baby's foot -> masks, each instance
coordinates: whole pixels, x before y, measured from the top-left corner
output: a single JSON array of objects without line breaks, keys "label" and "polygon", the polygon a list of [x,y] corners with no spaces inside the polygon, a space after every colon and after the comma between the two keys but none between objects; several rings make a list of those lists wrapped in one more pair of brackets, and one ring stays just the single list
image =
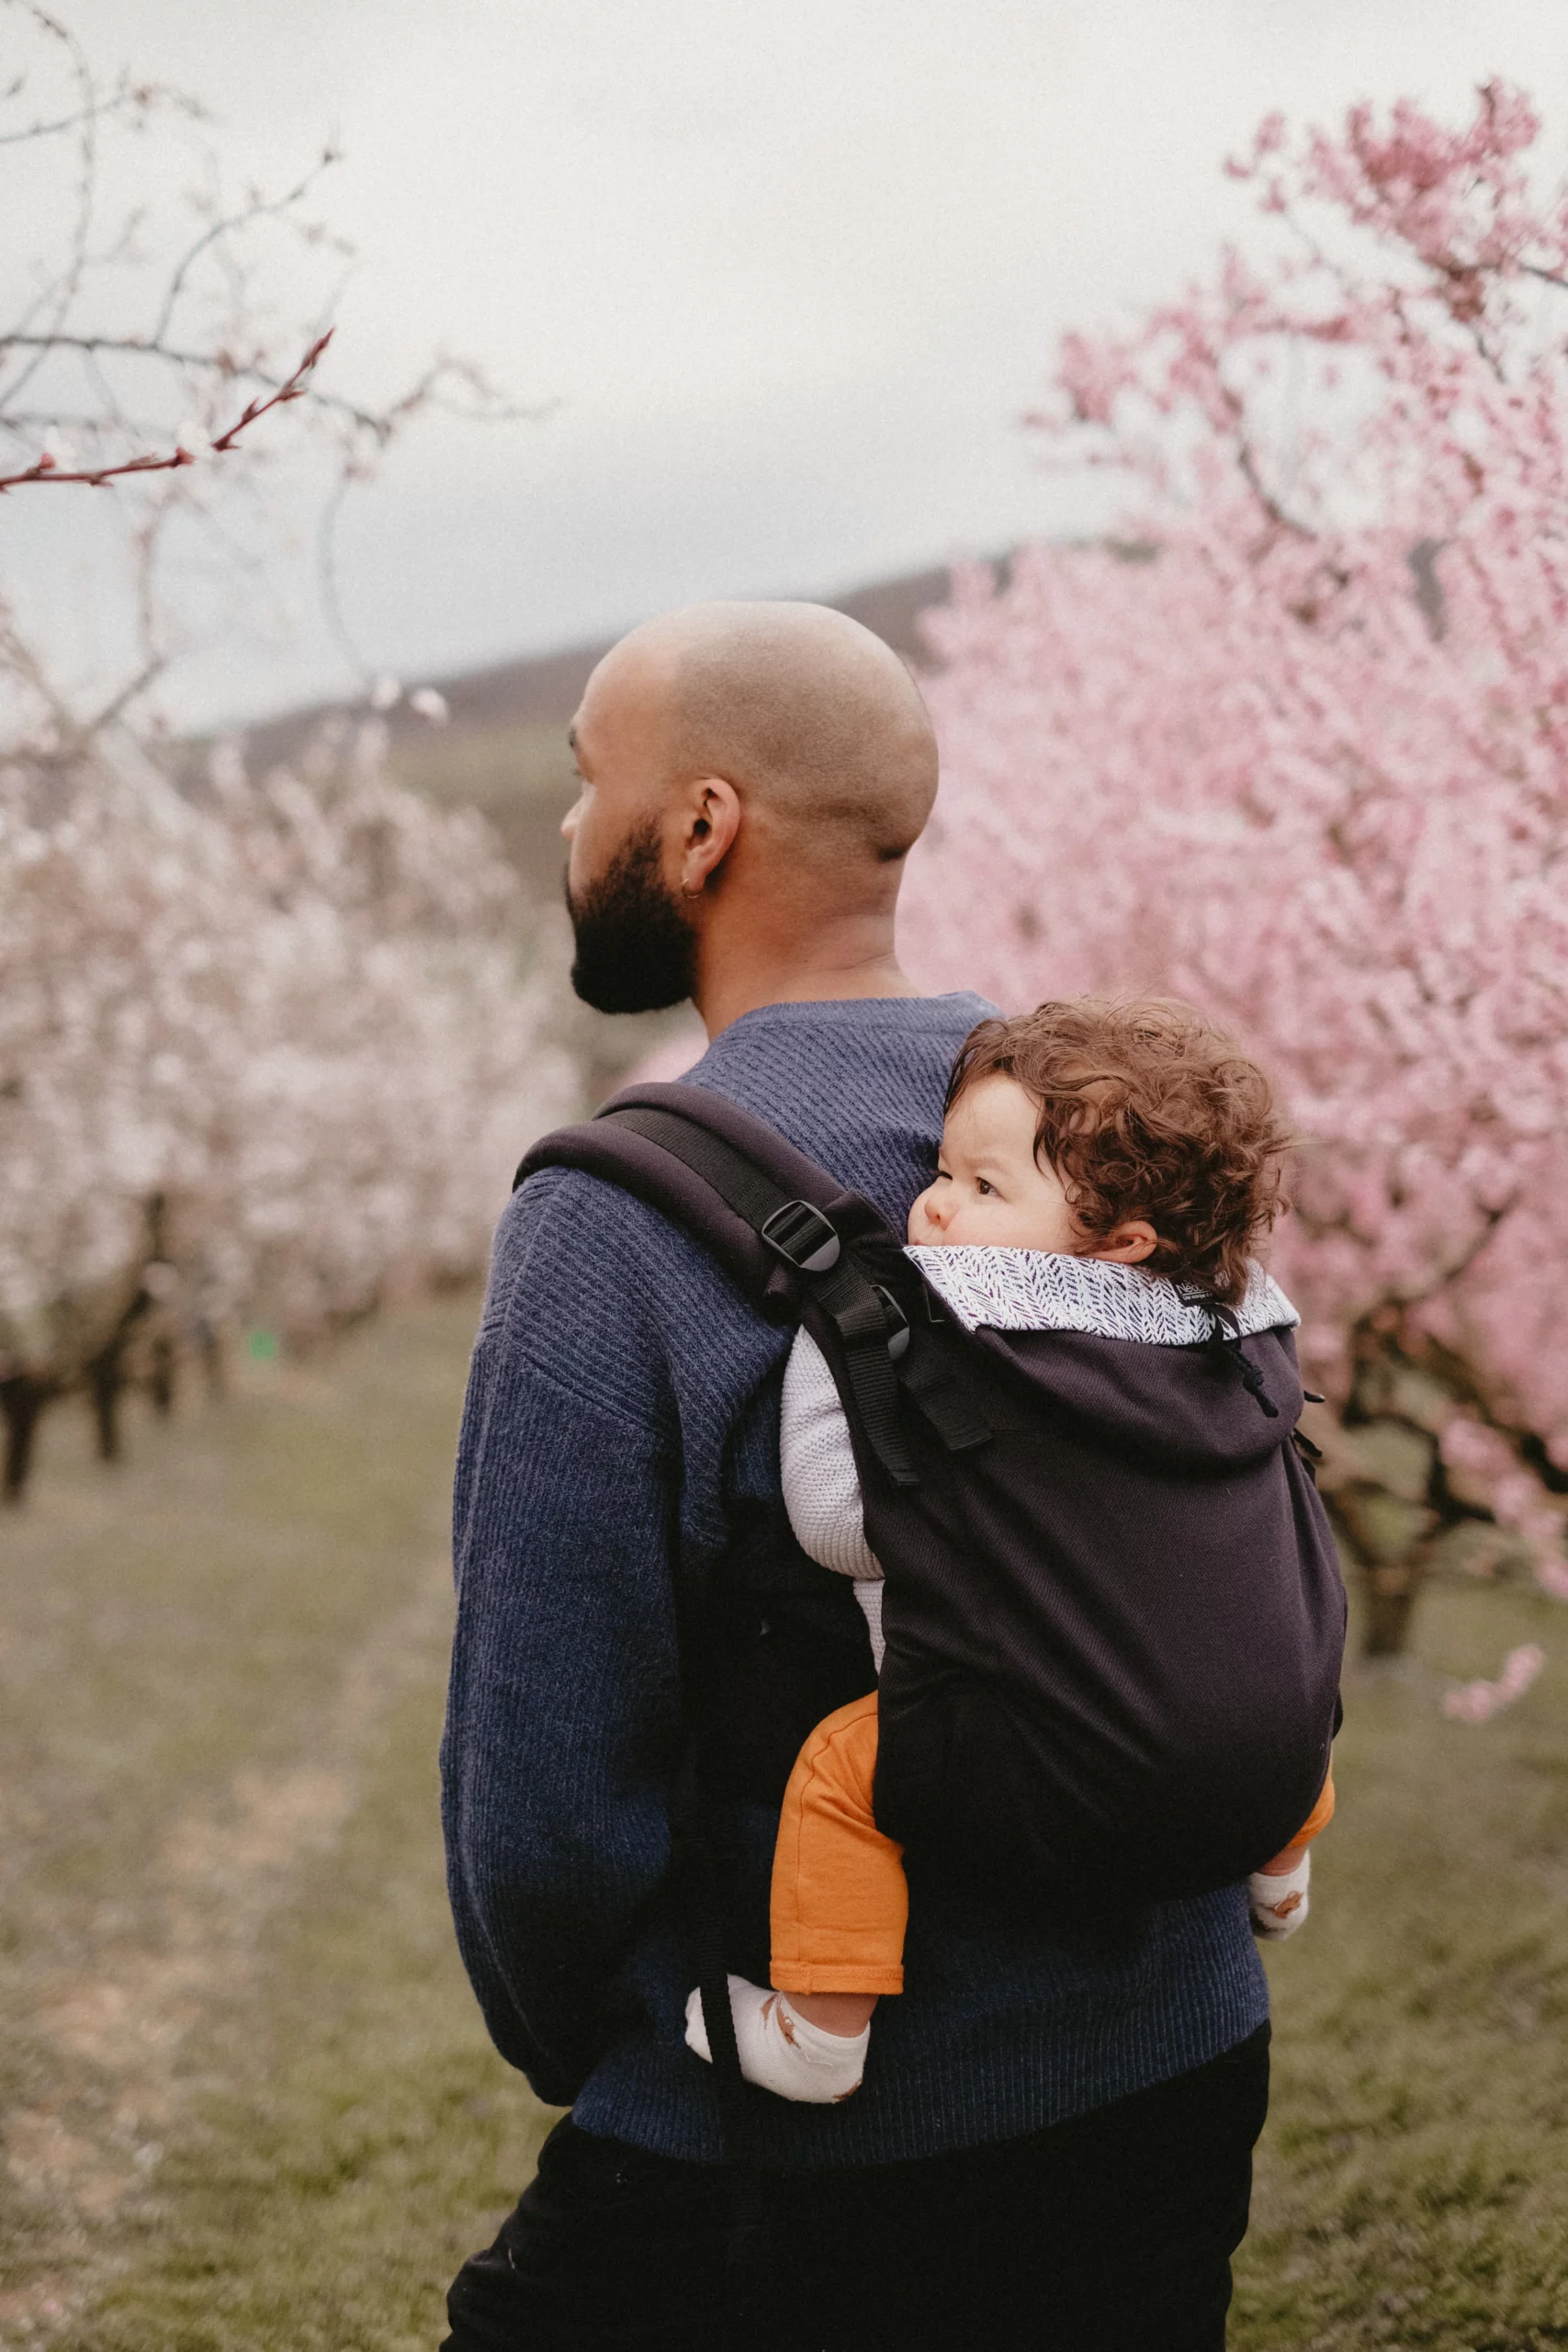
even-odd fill
[{"label": "baby's foot", "polygon": [[1294,1933],[1307,1918],[1310,1904],[1311,1849],[1305,1851],[1293,1870],[1287,1873],[1254,1872],[1248,1882],[1249,1905],[1254,1934],[1262,1940],[1281,1940]]},{"label": "baby's foot", "polygon": [[[785,1993],[765,1990],[732,1973],[728,1979],[741,2071],[745,2079],[787,2099],[810,2103],[834,2103],[850,2096],[861,2084],[869,2041],[869,2025],[854,2037],[831,2034],[799,2014]],[[685,2041],[703,2060],[712,2063],[700,1991],[693,1990],[687,2004]]]}]

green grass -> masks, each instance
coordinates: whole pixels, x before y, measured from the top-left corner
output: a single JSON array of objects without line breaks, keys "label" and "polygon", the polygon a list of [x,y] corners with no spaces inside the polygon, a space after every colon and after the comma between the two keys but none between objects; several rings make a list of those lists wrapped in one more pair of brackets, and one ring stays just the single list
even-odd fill
[{"label": "green grass", "polygon": [[[1392,2345],[1500,2352],[1568,2344],[1568,1611],[1525,1589],[1437,1586],[1422,1600],[1415,1657],[1389,1673],[1353,1679],[1336,1766],[1342,1814],[1316,1851],[1313,1917],[1301,1935],[1269,1959],[1275,1997],[1275,2099],[1260,2158],[1252,2230],[1241,2262],[1233,2342],[1247,2350]],[[1506,1647],[1537,1639],[1549,1652],[1543,1677],[1512,1712],[1483,1726],[1449,1722],[1439,1711],[1446,1679],[1495,1672]]]},{"label": "green grass", "polygon": [[[473,1307],[458,1300],[391,1317],[308,1367],[253,1366],[234,1400],[164,1429],[136,1425],[122,1472],[87,1461],[74,1419],[51,1424],[34,1504],[0,1532],[0,1784],[6,1791],[0,1974],[0,2081],[10,2169],[0,2185],[0,2344],[105,2352],[408,2352],[438,2341],[444,2285],[518,2194],[548,2118],[490,2050],[451,1945],[434,1818],[434,1763],[448,1618],[442,1555],[451,1448]],[[1568,1615],[1524,1589],[1448,1585],[1427,1595],[1409,1666],[1352,1682],[1337,1770],[1342,1815],[1319,1848],[1311,1925],[1269,1961],[1276,1989],[1276,2089],[1231,2337],[1239,2352],[1390,2345],[1512,2352],[1568,2342]],[[1516,1710],[1483,1727],[1449,1723],[1438,1703],[1448,1678],[1495,1671],[1508,1645],[1529,1638],[1548,1648],[1548,1671]]]},{"label": "green grass", "polygon": [[0,1761],[21,1835],[9,1841],[0,1976],[0,2079],[10,2165],[0,2189],[0,2343],[112,2352],[427,2346],[438,2339],[445,2284],[516,2198],[548,2117],[491,2050],[452,1946],[435,1819],[435,1762],[449,1619],[445,1525],[451,1456],[475,1303],[466,1299],[389,1317],[307,1367],[254,1367],[235,1400],[171,1429],[136,1426],[122,1472],[90,1463],[70,1418],[52,1423],[33,1503],[2,1532]]},{"label": "green grass", "polygon": [[297,1905],[269,1943],[263,2012],[231,2016],[212,2046],[228,2060],[194,2130],[164,2160],[121,2276],[106,2286],[87,2325],[66,2341],[101,2352],[226,2352],[287,2346],[297,2352],[426,2352],[440,2337],[444,2291],[465,2256],[487,2239],[526,2180],[549,2117],[491,2052],[456,1962],[431,1822],[435,1690],[428,1683],[388,1718],[381,1766],[343,1845],[305,1876]]}]

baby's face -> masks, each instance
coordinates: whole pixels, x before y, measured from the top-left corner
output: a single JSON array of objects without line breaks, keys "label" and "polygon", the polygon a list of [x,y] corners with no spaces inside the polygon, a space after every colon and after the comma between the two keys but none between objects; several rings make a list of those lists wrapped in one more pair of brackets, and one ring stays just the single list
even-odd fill
[{"label": "baby's face", "polygon": [[943,1246],[997,1246],[1071,1254],[1082,1254],[1087,1238],[1077,1227],[1061,1183],[1050,1168],[1038,1163],[1033,1153],[1037,1109],[1025,1091],[1006,1075],[992,1074],[970,1085],[953,1108],[944,1125],[937,1180],[918,1198],[910,1213],[908,1238],[911,1244]]}]

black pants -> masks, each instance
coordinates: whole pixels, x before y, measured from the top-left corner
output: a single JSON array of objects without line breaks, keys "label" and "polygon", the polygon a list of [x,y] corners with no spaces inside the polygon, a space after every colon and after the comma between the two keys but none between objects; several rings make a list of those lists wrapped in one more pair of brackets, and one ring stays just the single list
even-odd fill
[{"label": "black pants", "polygon": [[1232,2254],[1247,2226],[1252,2151],[1268,2107],[1268,2026],[1218,2060],[1176,2079],[1027,2139],[897,2165],[765,2176],[764,2217],[745,2261],[733,2263],[731,2176],[723,2169],[666,2159],[559,2124],[543,2148],[537,2177],[490,2250],[467,2263],[450,2291],[448,2352],[914,2352],[978,2346],[998,2352],[1224,2352]]}]

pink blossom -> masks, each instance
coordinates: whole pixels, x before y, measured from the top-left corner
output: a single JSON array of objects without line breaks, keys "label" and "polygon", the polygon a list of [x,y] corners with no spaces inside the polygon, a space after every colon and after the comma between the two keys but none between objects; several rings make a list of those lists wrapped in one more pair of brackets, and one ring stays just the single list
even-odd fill
[{"label": "pink blossom", "polygon": [[1229,1023],[1277,1074],[1301,1140],[1294,1208],[1276,1238],[1277,1271],[1303,1310],[1316,1377],[1342,1396],[1356,1329],[1440,1345],[1465,1364],[1483,1409],[1442,1442],[1481,1451],[1496,1515],[1521,1534],[1547,1589],[1559,1590],[1564,1509],[1516,1447],[1528,1432],[1568,1467],[1568,1271],[1559,1213],[1568,1171],[1568,208],[1535,195],[1529,167],[1538,118],[1523,96],[1494,83],[1458,130],[1405,104],[1297,141],[1270,120],[1244,170],[1302,234],[1219,259],[1208,275],[1125,334],[1069,338],[1058,368],[1071,408],[1039,421],[1063,461],[1115,461],[1130,486],[1118,547],[1025,548],[999,578],[972,567],[929,624],[944,780],[931,833],[911,855],[906,906],[908,960],[928,983],[979,985],[1010,1006],[1085,989],[1155,987],[1190,996]]},{"label": "pink blossom", "polygon": [[666,1038],[648,1050],[623,1076],[620,1084],[669,1083],[685,1076],[705,1050],[708,1037],[694,1016],[682,1022]]},{"label": "pink blossom", "polygon": [[1477,1679],[1447,1692],[1443,1702],[1443,1712],[1453,1719],[1472,1723],[1485,1722],[1523,1696],[1538,1678],[1545,1663],[1545,1654],[1536,1644],[1520,1645],[1507,1652],[1501,1672],[1495,1680]]}]

